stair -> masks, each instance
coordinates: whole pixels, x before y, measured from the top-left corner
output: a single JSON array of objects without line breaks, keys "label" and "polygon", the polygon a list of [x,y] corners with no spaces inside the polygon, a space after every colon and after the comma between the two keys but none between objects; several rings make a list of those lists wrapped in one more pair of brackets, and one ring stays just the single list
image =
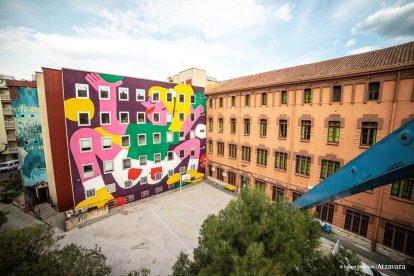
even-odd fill
[{"label": "stair", "polygon": [[41,220],[44,220],[53,216],[58,213],[55,209],[53,209],[49,203],[43,203],[36,206]]}]

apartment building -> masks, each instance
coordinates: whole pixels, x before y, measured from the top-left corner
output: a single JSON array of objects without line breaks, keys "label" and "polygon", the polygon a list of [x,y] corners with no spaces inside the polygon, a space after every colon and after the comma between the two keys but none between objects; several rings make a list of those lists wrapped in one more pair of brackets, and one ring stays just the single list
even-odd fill
[{"label": "apartment building", "polygon": [[206,75],[206,70],[195,68],[193,67],[182,71],[175,75],[170,77],[168,77],[168,81],[171,82],[178,84],[185,84],[197,86],[206,88],[204,87],[209,86],[207,85],[218,83],[218,81],[216,78],[212,77]]},{"label": "apartment building", "polygon": [[[207,87],[207,177],[215,182],[234,185],[239,191],[248,185],[264,188],[269,197],[275,202],[283,198],[289,202],[294,200],[391,132],[414,117],[414,42],[393,47],[365,53],[232,79]],[[335,232],[355,240],[358,244],[400,260],[414,257],[414,206],[413,177],[317,207],[315,212],[320,219],[333,225]]]}]

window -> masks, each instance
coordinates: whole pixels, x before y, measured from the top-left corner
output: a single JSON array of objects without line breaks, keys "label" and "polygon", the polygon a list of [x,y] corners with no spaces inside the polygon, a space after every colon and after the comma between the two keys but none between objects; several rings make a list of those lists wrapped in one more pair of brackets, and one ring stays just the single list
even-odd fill
[{"label": "window", "polygon": [[129,99],[129,90],[128,88],[120,87],[118,89],[118,97],[119,101],[128,101]]},{"label": "window", "polygon": [[209,125],[209,130],[210,132],[213,131],[213,118],[209,118],[209,122],[208,127]]},{"label": "window", "polygon": [[145,101],[145,90],[143,89],[136,89],[136,100],[139,101]]},{"label": "window", "polygon": [[262,93],[261,96],[261,103],[263,106],[267,105],[267,93]]},{"label": "window", "polygon": [[233,172],[228,172],[228,183],[234,186],[236,185],[236,174]]},{"label": "window", "polygon": [[339,143],[340,133],[340,129],[341,123],[338,121],[329,121],[328,124],[328,142],[333,143]]},{"label": "window", "polygon": [[170,170],[168,170],[168,176],[171,177],[174,175],[174,169]]},{"label": "window", "polygon": [[137,112],[137,124],[142,124],[146,123],[146,116],[145,112]]},{"label": "window", "polygon": [[231,99],[231,105],[232,107],[236,107],[236,96],[232,96]]},{"label": "window", "polygon": [[405,179],[398,181],[397,181],[392,184],[391,195],[392,196],[414,201],[414,195],[413,190],[414,178],[407,178],[409,179]]},{"label": "window", "polygon": [[244,135],[249,135],[250,133],[250,119],[244,119]]},{"label": "window", "polygon": [[75,85],[76,93],[76,97],[79,98],[89,98],[89,86],[86,84],[80,84],[76,83]]},{"label": "window", "polygon": [[272,186],[272,201],[276,203],[279,202],[281,202],[283,200],[285,192],[285,189],[276,186]]},{"label": "window", "polygon": [[120,123],[123,124],[129,124],[129,112],[121,112],[119,113]]},{"label": "window", "polygon": [[265,191],[266,187],[266,182],[258,180],[256,180],[255,183],[255,188],[258,189],[264,189]]},{"label": "window", "polygon": [[127,180],[125,181],[124,182],[124,186],[125,188],[129,188],[132,187],[132,180]]},{"label": "window", "polygon": [[155,193],[159,193],[163,191],[163,187],[161,186],[155,188]]},{"label": "window", "polygon": [[161,153],[158,153],[154,154],[154,162],[157,163],[161,162]]},{"label": "window", "polygon": [[167,142],[173,142],[174,139],[173,132],[167,132],[166,134],[166,138]]},{"label": "window", "polygon": [[146,145],[146,134],[138,134],[138,146],[141,146]]},{"label": "window", "polygon": [[217,148],[218,148],[217,152],[218,150],[217,154],[223,156],[224,154],[224,143],[222,142],[217,142]]},{"label": "window", "polygon": [[121,146],[124,147],[129,147],[130,145],[130,136],[128,135],[126,136],[121,136]]},{"label": "window", "polygon": [[320,177],[321,179],[325,179],[334,174],[340,167],[340,163],[336,161],[333,161],[322,159],[321,172]]},{"label": "window", "polygon": [[99,91],[99,99],[102,100],[110,100],[110,91],[109,93],[110,89],[109,86],[100,86],[98,87]]},{"label": "window", "polygon": [[333,223],[334,205],[329,203],[319,206],[316,207],[316,211],[319,218],[323,221],[325,221],[332,224]]},{"label": "window", "polygon": [[126,196],[126,203],[128,203],[134,201],[134,195],[130,195]]},{"label": "window", "polygon": [[411,256],[414,256],[414,231],[389,223],[386,223],[385,227],[383,244],[404,253]]},{"label": "window", "polygon": [[131,159],[129,158],[124,159],[122,161],[123,169],[127,169],[131,168]]},{"label": "window", "polygon": [[88,198],[95,197],[96,193],[95,189],[88,189],[90,190],[86,190],[85,193],[85,197]]},{"label": "window", "polygon": [[281,152],[275,152],[275,168],[278,169],[286,171],[287,169],[287,160],[288,156],[287,153]]},{"label": "window", "polygon": [[250,95],[245,95],[245,106],[250,106]]},{"label": "window", "polygon": [[223,118],[219,118],[219,133],[222,133],[223,131]]},{"label": "window", "polygon": [[185,113],[181,112],[179,114],[179,120],[180,122],[184,122],[184,117]]},{"label": "window", "polygon": [[379,99],[380,83],[381,82],[370,82],[368,86],[368,100],[377,100]]},{"label": "window", "polygon": [[140,184],[143,185],[148,183],[148,177],[146,176],[144,176],[140,178]]},{"label": "window", "polygon": [[332,102],[341,102],[341,86],[333,86],[332,97]]},{"label": "window", "polygon": [[93,164],[85,164],[87,165],[82,165],[82,167],[83,177],[86,178],[93,177],[94,175],[94,168]]},{"label": "window", "polygon": [[89,126],[90,124],[90,119],[89,112],[78,112],[78,126]]},{"label": "window", "polygon": [[152,91],[152,101],[155,102],[159,102],[160,100],[159,91]]},{"label": "window", "polygon": [[312,101],[312,90],[308,88],[309,89],[304,89],[304,103],[311,103]]},{"label": "window", "polygon": [[309,120],[302,120],[301,123],[301,140],[305,140],[309,141],[310,140],[311,130],[311,121]]},{"label": "window", "polygon": [[106,185],[106,189],[107,193],[112,193],[116,192],[116,185],[117,184],[114,183]]},{"label": "window", "polygon": [[218,168],[217,169],[217,179],[221,181],[224,181],[223,170],[224,169]]},{"label": "window", "polygon": [[162,173],[160,172],[156,173],[155,174],[155,181],[160,181],[162,178]]},{"label": "window", "polygon": [[258,165],[267,166],[267,159],[268,151],[264,149],[257,149],[257,163]]},{"label": "window", "polygon": [[180,133],[179,131],[179,141],[184,141],[185,139],[185,133],[181,131]]},{"label": "window", "polygon": [[190,95],[190,103],[193,104],[195,103],[195,95]]},{"label": "window", "polygon": [[296,173],[301,175],[308,176],[310,175],[311,162],[311,158],[309,157],[298,155],[296,157],[296,166],[295,171]]},{"label": "window", "polygon": [[279,138],[287,138],[287,120],[279,120]]},{"label": "window", "polygon": [[107,112],[100,112],[100,124],[103,125],[110,125],[111,123],[111,113]]},{"label": "window", "polygon": [[159,133],[153,133],[153,144],[157,144],[161,143],[161,134]]},{"label": "window", "polygon": [[91,152],[92,150],[92,139],[90,138],[82,138],[84,139],[80,139],[80,152]]},{"label": "window", "polygon": [[141,198],[148,197],[149,195],[149,190],[144,190],[146,191],[142,191],[141,194]]},{"label": "window", "polygon": [[195,150],[193,147],[190,151],[190,156],[195,156]]},{"label": "window", "polygon": [[251,147],[242,146],[242,161],[249,162],[251,161]]},{"label": "window", "polygon": [[364,237],[366,237],[368,226],[369,221],[369,217],[358,212],[350,211],[352,210],[347,210],[346,213],[344,229],[351,231]]},{"label": "window", "polygon": [[286,91],[281,91],[281,104],[288,104],[288,92]]},{"label": "window", "polygon": [[180,150],[179,154],[180,158],[184,158],[185,156],[185,150],[181,149],[183,150]]},{"label": "window", "polygon": [[168,151],[167,154],[167,160],[173,160],[174,158],[174,152],[172,151]]},{"label": "window", "polygon": [[231,119],[231,134],[236,134],[236,119]]},{"label": "window", "polygon": [[101,138],[102,148],[104,150],[113,148],[112,147],[112,138],[110,137],[103,137]]},{"label": "window", "polygon": [[223,98],[220,97],[219,100],[219,107],[222,108],[223,106]]},{"label": "window", "polygon": [[212,98],[210,98],[209,101],[209,107],[212,108],[213,104]]},{"label": "window", "polygon": [[173,113],[169,112],[167,112],[166,117],[166,122],[172,122],[173,118]]},{"label": "window", "polygon": [[363,122],[362,125],[361,135],[360,144],[362,146],[370,146],[375,144],[376,143],[376,139],[378,123],[374,122]]},{"label": "window", "polygon": [[292,192],[292,201],[294,201],[300,197],[300,196],[304,194],[297,192]]},{"label": "window", "polygon": [[262,137],[265,137],[267,133],[267,120],[265,119],[260,119],[260,134],[258,134]]},{"label": "window", "polygon": [[110,161],[104,161],[103,164],[103,169],[104,173],[109,173],[114,171],[114,165],[112,160],[108,160]]},{"label": "window", "polygon": [[139,158],[140,166],[143,166],[147,164],[147,157],[145,154],[144,156],[140,156]]},{"label": "window", "polygon": [[195,121],[195,113],[190,113],[190,121],[193,122]]},{"label": "window", "polygon": [[166,95],[166,102],[171,103],[173,100],[172,93],[171,92],[167,92]]},{"label": "window", "polygon": [[229,157],[235,159],[236,159],[237,155],[237,145],[233,144],[229,144]]},{"label": "window", "polygon": [[180,174],[185,174],[186,172],[186,167],[184,166],[180,167],[179,170]]},{"label": "window", "polygon": [[213,151],[213,141],[209,140],[208,143],[208,147],[209,153],[212,153]]},{"label": "window", "polygon": [[178,98],[178,102],[181,103],[185,103],[185,95],[181,93],[177,95],[180,96]]},{"label": "window", "polygon": [[195,171],[196,169],[196,165],[194,164],[193,163],[190,167],[191,172],[192,171]]},{"label": "window", "polygon": [[160,113],[158,112],[153,112],[153,123],[159,123],[160,121]]}]

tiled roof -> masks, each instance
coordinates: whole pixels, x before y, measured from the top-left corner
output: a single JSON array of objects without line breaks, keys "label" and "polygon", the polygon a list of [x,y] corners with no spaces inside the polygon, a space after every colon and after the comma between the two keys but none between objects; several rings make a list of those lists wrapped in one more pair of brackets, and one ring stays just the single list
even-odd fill
[{"label": "tiled roof", "polygon": [[341,76],[388,69],[404,65],[414,65],[414,42],[410,42],[401,45],[364,53],[352,55],[325,61],[276,70],[223,81],[219,83],[208,86],[205,94],[215,94],[229,91],[233,91],[259,87],[264,87],[274,85],[281,85],[294,82],[308,81],[316,79]]}]

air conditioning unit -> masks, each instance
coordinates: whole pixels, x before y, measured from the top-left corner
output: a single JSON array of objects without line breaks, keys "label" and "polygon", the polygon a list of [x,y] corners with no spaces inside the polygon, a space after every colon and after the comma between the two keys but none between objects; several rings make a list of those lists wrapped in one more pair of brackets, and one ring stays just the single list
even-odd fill
[{"label": "air conditioning unit", "polygon": [[65,212],[65,214],[67,218],[71,218],[74,214],[74,210],[69,210]]},{"label": "air conditioning unit", "polygon": [[211,167],[211,171],[214,172],[216,171],[215,167]]},{"label": "air conditioning unit", "polygon": [[223,172],[222,175],[223,177],[227,177],[227,173]]}]

